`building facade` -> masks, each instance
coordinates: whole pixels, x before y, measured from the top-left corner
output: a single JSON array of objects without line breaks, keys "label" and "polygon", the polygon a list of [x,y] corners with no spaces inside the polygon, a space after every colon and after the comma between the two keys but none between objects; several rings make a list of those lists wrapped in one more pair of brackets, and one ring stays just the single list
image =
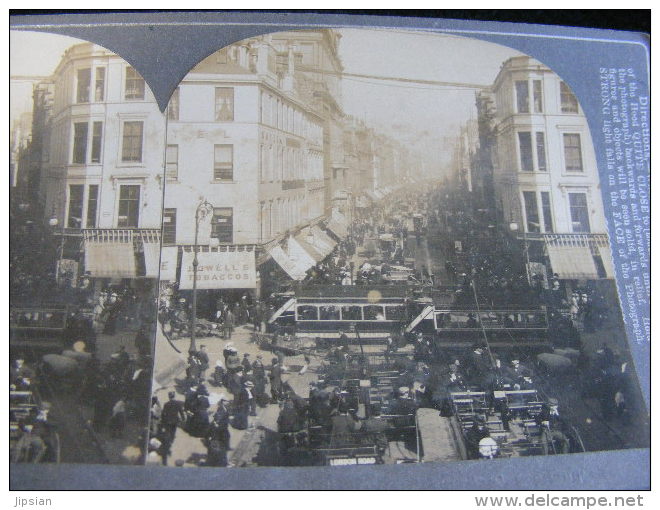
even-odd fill
[{"label": "building facade", "polygon": [[[165,149],[165,116],[160,112],[151,92],[138,72],[121,58],[101,47],[90,43],[74,45],[67,50],[52,77],[52,103],[50,107],[47,156],[42,161],[40,189],[44,199],[44,218],[63,237],[63,257],[76,260],[78,250],[83,256],[78,260],[92,277],[130,278],[140,276],[157,277],[157,258],[154,252],[160,236],[163,186],[163,156]],[[106,250],[118,250],[113,258],[102,255]],[[122,256],[129,261],[122,263]]]},{"label": "building facade", "polygon": [[[603,205],[594,150],[586,118],[569,86],[556,74],[538,61],[526,56],[512,58],[504,62],[491,90],[495,106],[493,125],[493,178],[496,206],[502,219],[513,229],[523,234],[526,240],[542,240],[554,272],[568,279],[595,278],[612,274]],[[559,254],[562,250],[576,259],[585,261],[581,267],[569,267],[568,258]]]}]

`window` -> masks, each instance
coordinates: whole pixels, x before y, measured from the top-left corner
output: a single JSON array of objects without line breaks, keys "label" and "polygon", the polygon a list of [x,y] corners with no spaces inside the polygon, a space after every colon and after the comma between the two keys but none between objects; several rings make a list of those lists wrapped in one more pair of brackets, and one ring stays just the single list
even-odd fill
[{"label": "window", "polygon": [[174,179],[178,179],[178,145],[167,145],[166,152],[166,178]]},{"label": "window", "polygon": [[88,190],[87,208],[86,223],[86,228],[95,228],[96,226],[98,203],[99,185],[89,185]]},{"label": "window", "polygon": [[536,140],[536,144],[537,162],[538,164],[537,169],[540,171],[547,171],[546,156],[545,141],[545,137],[543,132],[535,132]]},{"label": "window", "polygon": [[523,195],[527,227],[527,232],[540,232],[540,226],[536,193],[532,191],[523,191]]},{"label": "window", "polygon": [[408,317],[407,316],[406,306],[388,306],[385,308],[386,314],[386,320],[406,321]]},{"label": "window", "polygon": [[542,80],[535,80],[532,82],[533,86],[533,91],[534,113],[543,113],[542,86]]},{"label": "window", "polygon": [[73,153],[72,162],[75,164],[85,164],[86,162],[88,130],[88,122],[82,122],[80,123],[74,123],[74,134]]},{"label": "window", "polygon": [[127,67],[126,70],[125,95],[125,99],[144,99],[145,91],[145,84],[144,80],[135,69],[131,67]]},{"label": "window", "polygon": [[359,306],[341,306],[341,316],[342,320],[349,321],[362,321],[362,308]]},{"label": "window", "polygon": [[233,180],[233,145],[214,145],[214,180]]},{"label": "window", "polygon": [[83,206],[83,201],[84,185],[69,185],[69,201],[67,227],[70,228],[82,228]]},{"label": "window", "polygon": [[560,86],[561,113],[578,113],[578,102],[576,97],[573,93],[569,86],[565,83],[561,81]]},{"label": "window", "polygon": [[100,102],[104,100],[105,82],[105,68],[101,67],[96,68],[95,81],[95,88],[94,99],[96,102]]},{"label": "window", "polygon": [[170,100],[167,110],[167,118],[170,120],[179,120],[179,88],[176,88]]},{"label": "window", "polygon": [[211,237],[216,238],[222,243],[233,243],[233,208],[214,208],[211,229]]},{"label": "window", "polygon": [[93,122],[92,139],[92,144],[91,163],[100,163],[101,161],[102,139],[103,123],[99,121]]},{"label": "window", "polygon": [[339,307],[332,305],[328,305],[326,306],[320,306],[320,320],[340,320],[340,314]]},{"label": "window", "polygon": [[86,68],[88,69],[81,69],[77,71],[77,78],[76,101],[78,103],[86,103],[90,101],[91,70],[92,69]]},{"label": "window", "polygon": [[143,123],[142,121],[128,121],[124,123],[122,146],[122,162],[142,162]]},{"label": "window", "polygon": [[118,212],[118,221],[117,226],[120,228],[137,228],[139,223],[140,185],[120,185],[120,192]]},{"label": "window", "polygon": [[581,144],[580,135],[575,133],[571,134],[566,133],[563,135],[564,147],[565,163],[567,171],[582,172],[583,170],[583,166],[581,150]]},{"label": "window", "polygon": [[234,88],[229,88],[217,87],[215,90],[215,121],[234,121]]},{"label": "window", "polygon": [[569,198],[570,212],[572,227],[572,231],[576,233],[583,232],[589,233],[590,231],[589,215],[586,196],[586,193],[569,193]]},{"label": "window", "polygon": [[529,90],[528,83],[525,79],[524,81],[516,81],[515,83],[517,106],[517,113],[529,113]]},{"label": "window", "polygon": [[519,145],[520,151],[520,169],[523,171],[530,171],[530,172],[534,170],[532,149],[531,134],[530,132],[518,132]]},{"label": "window", "polygon": [[551,205],[550,202],[550,196],[549,192],[541,192],[542,211],[544,223],[544,228],[546,233],[550,233],[554,232],[553,226]]},{"label": "window", "polygon": [[297,307],[298,320],[318,320],[318,310],[316,306],[306,305],[302,305]]},{"label": "window", "polygon": [[172,245],[176,243],[176,208],[165,208],[163,211],[163,226],[162,231],[163,239],[163,243]]},{"label": "window", "polygon": [[382,306],[378,305],[366,305],[363,310],[364,316],[364,320],[384,320],[384,311]]}]

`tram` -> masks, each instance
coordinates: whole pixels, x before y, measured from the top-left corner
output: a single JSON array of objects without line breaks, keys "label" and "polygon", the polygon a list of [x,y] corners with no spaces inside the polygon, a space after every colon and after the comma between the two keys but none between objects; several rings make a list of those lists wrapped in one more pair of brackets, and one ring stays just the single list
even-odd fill
[{"label": "tram", "polygon": [[10,344],[12,352],[21,351],[38,351],[59,352],[65,348],[63,334],[67,326],[69,311],[66,307],[51,306],[33,307],[11,307],[10,312]]},{"label": "tram", "polygon": [[434,336],[439,347],[470,347],[474,342],[486,339],[491,347],[547,347],[550,343],[548,337],[548,317],[545,307],[531,309],[504,309],[458,308],[453,306],[428,304],[406,327],[406,333],[420,333]]},{"label": "tram", "polygon": [[401,334],[411,315],[410,303],[407,297],[408,289],[393,286],[365,287],[336,287],[329,286],[321,288],[308,288],[296,292],[295,296],[287,300],[271,317],[268,322],[271,329],[276,327],[293,328],[297,337],[306,337],[326,339],[338,339],[342,333],[351,338],[367,339],[372,338],[384,338],[390,335]]}]

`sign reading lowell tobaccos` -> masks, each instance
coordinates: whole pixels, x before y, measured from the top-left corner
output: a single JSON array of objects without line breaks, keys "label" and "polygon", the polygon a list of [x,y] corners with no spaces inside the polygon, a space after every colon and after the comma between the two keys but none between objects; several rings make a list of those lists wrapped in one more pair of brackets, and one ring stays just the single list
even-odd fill
[{"label": "sign reading lowell tobaccos", "polygon": [[[197,289],[250,288],[256,288],[256,268],[254,252],[204,252],[198,254],[197,283]],[[193,252],[184,252],[182,261],[180,285],[180,289],[192,289],[194,276],[193,267]]]}]

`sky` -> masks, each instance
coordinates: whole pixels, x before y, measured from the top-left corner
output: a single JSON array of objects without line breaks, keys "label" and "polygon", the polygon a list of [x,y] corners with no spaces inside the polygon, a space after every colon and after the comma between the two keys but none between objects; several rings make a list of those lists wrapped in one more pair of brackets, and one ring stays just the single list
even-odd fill
[{"label": "sky", "polygon": [[[50,76],[56,68],[65,50],[76,43],[84,42],[78,39],[54,34],[26,31],[10,30],[10,57],[9,62],[10,76]],[[32,89],[32,83],[27,81],[18,82],[11,79],[10,84],[10,121],[12,121],[24,111],[31,111]]]},{"label": "sky", "polygon": [[[488,86],[492,84],[502,63],[507,59],[520,53],[507,47],[474,39],[438,34],[385,30],[342,29],[339,50],[345,72],[424,80],[465,83]],[[415,138],[417,133],[428,131],[433,138],[451,136],[467,119],[476,118],[475,89],[462,89],[432,85],[392,82],[346,77],[343,81],[343,102],[346,112],[366,120],[370,124],[404,137]]]}]

